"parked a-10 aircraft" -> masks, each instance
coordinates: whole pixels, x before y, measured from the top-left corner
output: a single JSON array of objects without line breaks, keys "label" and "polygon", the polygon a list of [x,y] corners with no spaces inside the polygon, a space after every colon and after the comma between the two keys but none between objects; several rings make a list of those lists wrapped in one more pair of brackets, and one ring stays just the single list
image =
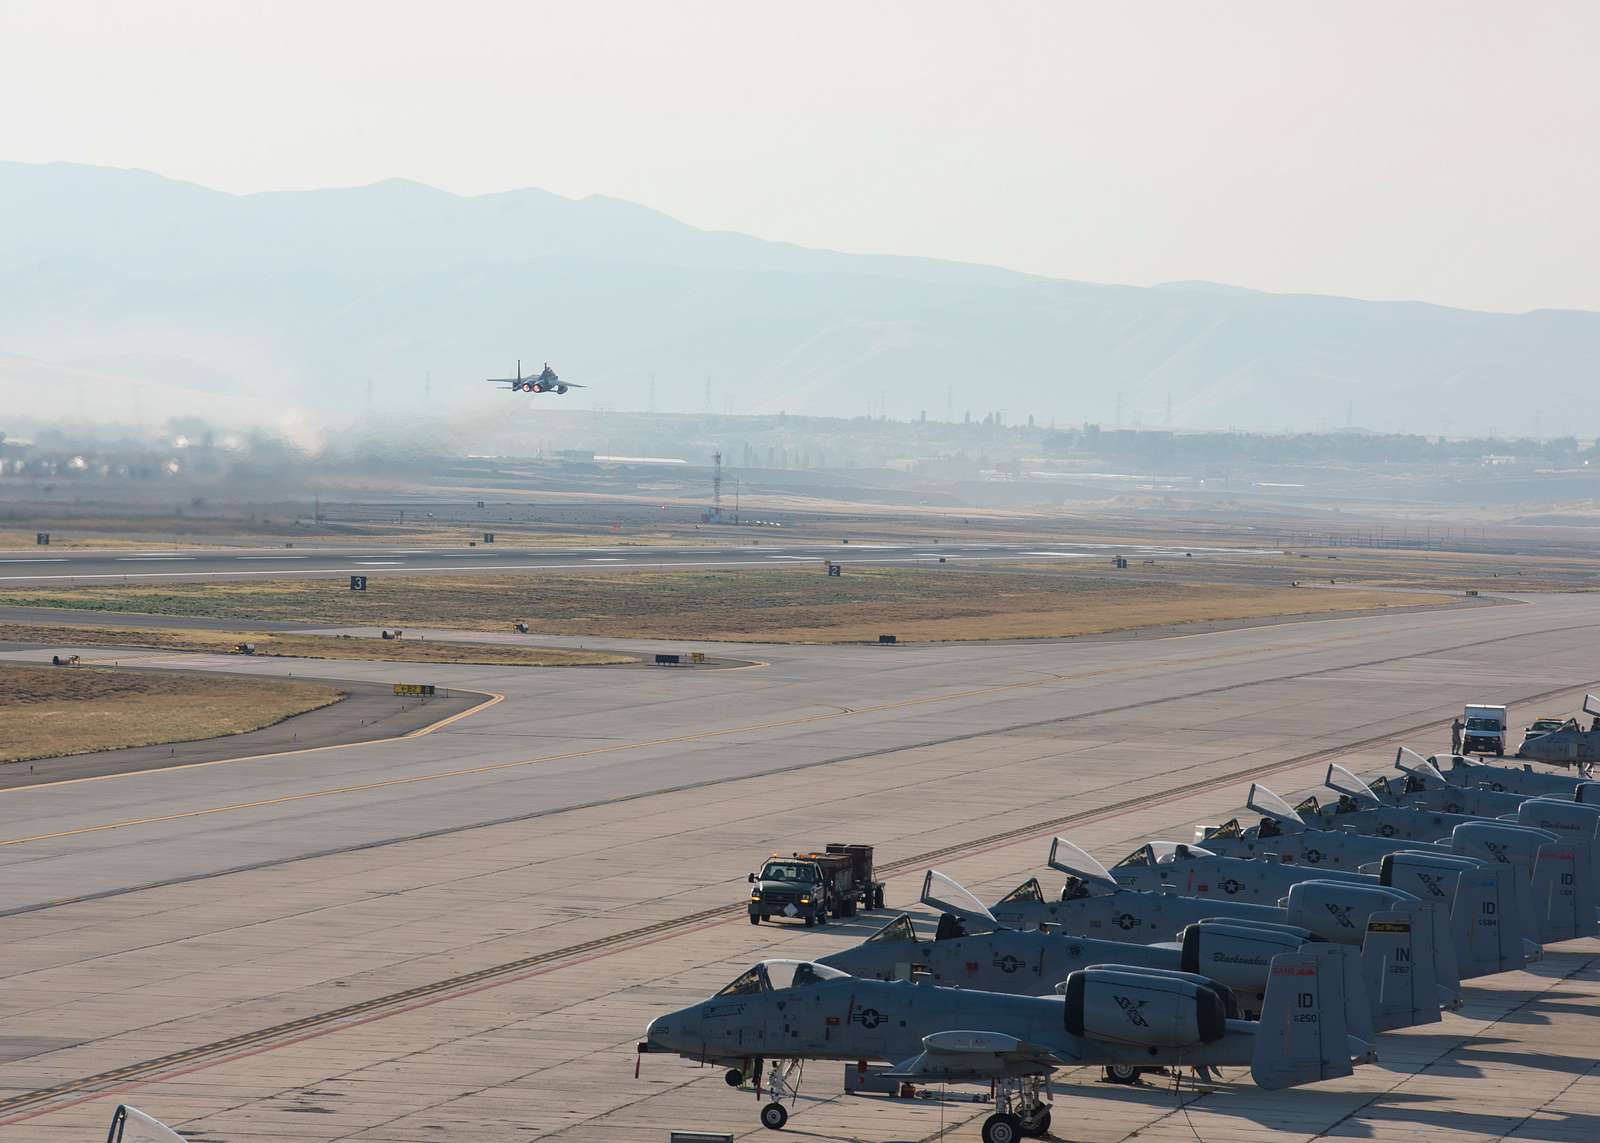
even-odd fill
[{"label": "parked a-10 aircraft", "polygon": [[552,392],[558,395],[563,395],[571,388],[581,388],[585,386],[572,382],[562,381],[556,372],[545,362],[542,370],[538,375],[527,377],[522,376],[520,358],[517,362],[516,376],[512,378],[502,378],[488,379],[493,383],[505,385],[511,390],[533,394]]},{"label": "parked a-10 aircraft", "polygon": [[[1046,995],[1074,971],[1107,963],[1193,973],[1228,987],[1248,1017],[1261,1012],[1272,957],[1322,940],[1303,926],[1213,917],[1185,926],[1174,941],[1139,944],[1048,930],[1003,928],[971,894],[935,870],[925,876],[923,902],[942,908],[942,901],[960,898],[961,915],[943,911],[933,940],[919,939],[909,914],[900,915],[857,946],[822,957],[818,962],[861,977],[889,980],[927,977],[935,984],[1017,995]],[[1371,1041],[1374,1032],[1440,1021],[1440,1006],[1452,998],[1437,986],[1432,948],[1433,928],[1430,910],[1419,902],[1400,902],[1394,909],[1369,915],[1361,945],[1334,944],[1348,973],[1362,973],[1366,988],[1347,988],[1347,1000],[1360,1001],[1363,991],[1371,1007],[1348,1009],[1345,1016],[1350,1034]],[[1133,1083],[1140,1068],[1107,1069],[1107,1080]]]},{"label": "parked a-10 aircraft", "polygon": [[887,1078],[917,1083],[992,1081],[996,1086],[995,1111],[982,1126],[983,1143],[1014,1143],[1023,1136],[1043,1136],[1051,1123],[1045,1081],[1057,1068],[1087,1064],[1153,1066],[1248,1066],[1258,1086],[1273,1090],[1349,1075],[1354,1064],[1374,1061],[1372,1045],[1348,1034],[1346,989],[1364,987],[1359,973],[1348,973],[1339,949],[1321,943],[1272,957],[1260,1022],[1241,1019],[1232,991],[1200,975],[1107,963],[1072,972],[1054,996],[1021,996],[942,987],[930,983],[857,978],[823,964],[793,961],[762,961],[706,1000],[651,1021],[639,1053],[671,1053],[728,1067],[731,1085],[771,1064],[760,1121],[775,1131],[785,1125],[797,1067],[802,1060],[880,1061],[891,1065]]}]

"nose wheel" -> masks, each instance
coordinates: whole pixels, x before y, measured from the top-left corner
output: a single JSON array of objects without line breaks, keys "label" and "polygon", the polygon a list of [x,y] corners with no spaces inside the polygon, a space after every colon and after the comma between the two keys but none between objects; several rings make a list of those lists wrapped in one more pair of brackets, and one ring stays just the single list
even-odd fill
[{"label": "nose wheel", "polygon": [[[770,1064],[766,1079],[767,1095],[770,1101],[761,1108],[759,1118],[762,1126],[770,1130],[780,1130],[784,1128],[790,1115],[783,1102],[787,1098],[792,1103],[798,1094],[802,1062],[795,1060],[773,1060]],[[760,1075],[758,1061],[756,1075]],[[760,1085],[758,1084],[758,1099],[760,1096]]]}]

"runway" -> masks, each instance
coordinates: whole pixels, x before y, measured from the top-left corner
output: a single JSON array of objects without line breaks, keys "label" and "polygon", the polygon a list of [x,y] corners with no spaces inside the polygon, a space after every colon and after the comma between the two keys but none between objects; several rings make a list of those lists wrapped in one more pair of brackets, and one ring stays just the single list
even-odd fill
[{"label": "runway", "polygon": [[[890,914],[816,930],[747,926],[740,908],[744,873],[769,852],[839,840],[872,841],[891,868],[890,905],[905,905],[930,862],[994,897],[1041,870],[1049,833],[1062,830],[1109,862],[1148,836],[1177,837],[1236,808],[1253,777],[1286,794],[1311,786],[1330,758],[1377,768],[1396,741],[1437,750],[1441,727],[1465,700],[1504,699],[1515,720],[1572,709],[1600,673],[1592,655],[1600,598],[1573,594],[1484,609],[1358,617],[1119,642],[739,649],[764,665],[744,670],[575,672],[433,666],[436,683],[506,695],[505,700],[425,738],[0,792],[0,937],[7,951],[0,1006],[0,1123],[9,1139],[79,1139],[124,1099],[210,1140],[664,1139],[670,1127],[756,1132],[753,1103],[722,1086],[720,1074],[653,1057],[634,1081],[632,1046],[650,1016],[711,992],[761,955],[812,956],[862,937]],[[1178,1111],[1171,1094],[1061,1085],[1056,1129],[1081,1140],[1259,1138],[1353,1132],[1376,1139],[1524,1136],[1573,1139],[1598,1126],[1586,1052],[1551,1063],[1600,1002],[1590,942],[1577,942],[1528,972],[1473,985],[1467,1009],[1428,1032],[1384,1036],[1385,1066],[1323,1088],[1267,1095],[1245,1085]],[[789,1127],[811,1139],[923,1140],[980,1109],[840,1097],[837,1067],[819,1067]],[[317,673],[384,683],[416,673],[410,664],[316,663]],[[307,671],[305,663],[214,659],[208,669]],[[1493,1054],[1471,1037],[1498,1019]],[[1506,1099],[1525,1110],[1499,1130]]]},{"label": "runway", "polygon": [[1203,558],[1216,555],[1274,554],[1267,549],[1203,548],[1164,545],[948,543],[922,544],[883,542],[799,543],[762,539],[740,545],[663,547],[620,544],[606,547],[522,548],[499,543],[468,547],[325,547],[298,549],[46,550],[0,551],[0,583],[18,586],[115,581],[148,582],[218,578],[289,578],[356,575],[449,575],[580,570],[774,566],[789,562],[819,562],[908,564],[971,561],[1109,560],[1115,553],[1140,558]]}]

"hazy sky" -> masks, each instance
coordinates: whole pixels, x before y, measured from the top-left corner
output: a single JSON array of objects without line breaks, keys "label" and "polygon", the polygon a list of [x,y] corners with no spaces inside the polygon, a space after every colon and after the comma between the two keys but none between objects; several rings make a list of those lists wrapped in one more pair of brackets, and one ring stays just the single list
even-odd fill
[{"label": "hazy sky", "polygon": [[713,3],[355,2],[351,0],[161,3],[0,0],[0,158],[135,166],[237,192],[349,184],[402,175],[466,194],[533,185],[576,196],[599,192],[648,204],[696,225],[849,250],[926,254],[1090,280],[1141,284],[1197,277],[1274,290],[1417,298],[1480,308],[1600,307],[1600,5],[1328,0],[1245,3]]}]

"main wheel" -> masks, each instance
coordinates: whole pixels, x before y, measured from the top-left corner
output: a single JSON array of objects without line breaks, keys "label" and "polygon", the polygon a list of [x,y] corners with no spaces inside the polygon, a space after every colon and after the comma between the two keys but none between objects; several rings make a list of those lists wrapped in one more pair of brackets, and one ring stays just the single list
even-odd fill
[{"label": "main wheel", "polygon": [[759,925],[761,922],[761,915],[752,913],[749,917],[750,923],[753,925]]},{"label": "main wheel", "polygon": [[728,1086],[735,1088],[740,1087],[745,1079],[742,1070],[738,1068],[730,1068],[725,1074],[725,1081]]},{"label": "main wheel", "polygon": [[804,919],[804,923],[806,927],[812,927],[816,925],[817,919],[815,915],[811,914],[807,914]]},{"label": "main wheel", "polygon": [[1103,1078],[1105,1082],[1124,1085],[1138,1084],[1140,1070],[1137,1066],[1129,1065],[1110,1065],[1103,1068]]},{"label": "main wheel", "polygon": [[883,887],[879,886],[875,890],[874,894],[875,908],[880,909],[885,908],[885,896]]},{"label": "main wheel", "polygon": [[1034,1115],[1026,1117],[1022,1120],[1021,1128],[1024,1135],[1031,1138],[1039,1138],[1048,1135],[1051,1119],[1051,1108],[1047,1105],[1039,1105]]},{"label": "main wheel", "polygon": [[760,1113],[760,1120],[763,1127],[772,1130],[781,1130],[786,1124],[788,1117],[788,1112],[781,1103],[773,1102],[764,1106]]},{"label": "main wheel", "polygon": [[996,1113],[985,1119],[981,1132],[983,1143],[1017,1143],[1022,1137],[1021,1121],[1015,1116],[1003,1113]]}]

